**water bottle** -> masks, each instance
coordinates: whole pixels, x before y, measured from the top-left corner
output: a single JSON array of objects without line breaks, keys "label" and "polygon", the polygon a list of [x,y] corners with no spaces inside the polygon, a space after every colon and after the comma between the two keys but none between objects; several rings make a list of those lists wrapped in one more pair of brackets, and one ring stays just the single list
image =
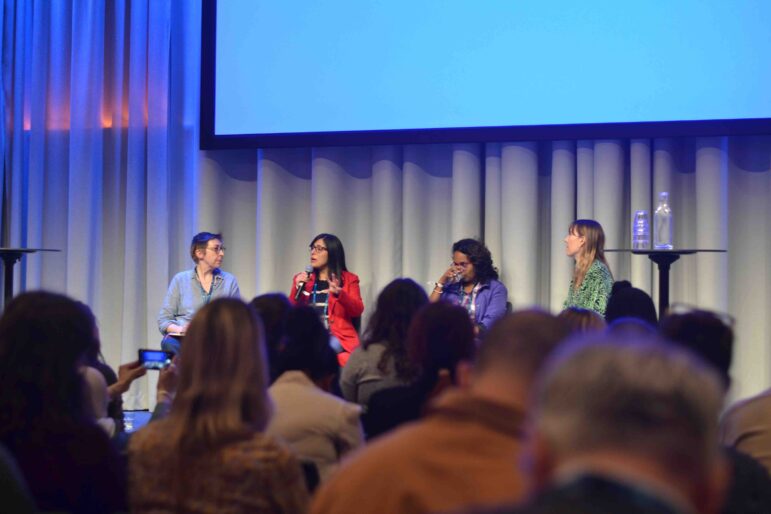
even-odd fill
[{"label": "water bottle", "polygon": [[661,192],[659,195],[659,203],[654,214],[654,249],[659,250],[669,250],[673,249],[672,240],[672,211],[668,204],[668,192]]},{"label": "water bottle", "polygon": [[648,211],[643,210],[635,211],[632,224],[632,250],[646,250],[650,248],[650,237]]}]

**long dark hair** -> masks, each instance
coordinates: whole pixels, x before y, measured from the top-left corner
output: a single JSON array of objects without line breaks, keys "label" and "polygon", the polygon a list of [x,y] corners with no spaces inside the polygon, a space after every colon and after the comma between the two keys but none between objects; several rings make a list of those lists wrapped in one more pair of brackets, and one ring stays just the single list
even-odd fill
[{"label": "long dark hair", "polygon": [[93,315],[87,307],[63,295],[40,291],[20,294],[7,305],[0,321],[0,440],[37,432],[58,430],[64,427],[73,427],[88,422],[84,401],[82,379],[77,368],[87,351],[96,346]]},{"label": "long dark hair", "polygon": [[[328,259],[327,266],[329,274],[334,274],[340,281],[340,285],[343,286],[343,280],[342,271],[348,271],[346,264],[344,248],[342,243],[338,237],[332,234],[322,233],[312,239],[311,248],[319,239],[323,240],[326,246]],[[317,271],[314,272],[318,275]]]},{"label": "long dark hair", "polygon": [[291,309],[287,317],[287,327],[283,343],[282,351],[279,356],[279,365],[280,373],[294,370],[304,372],[311,380],[315,382],[337,373],[339,368],[336,354],[329,344],[329,334],[314,309],[308,306],[298,306]]},{"label": "long dark hair", "polygon": [[377,298],[376,310],[371,317],[363,338],[362,345],[365,349],[373,343],[384,343],[386,347],[378,363],[378,368],[382,373],[387,373],[387,365],[390,358],[394,359],[394,366],[397,377],[403,380],[407,380],[411,378],[414,372],[414,368],[407,356],[406,340],[409,326],[414,316],[419,309],[428,303],[428,298],[424,289],[411,279],[405,278],[400,278],[394,280],[385,287]]},{"label": "long dark hair", "polygon": [[492,257],[488,248],[481,242],[475,239],[467,238],[455,242],[452,247],[452,253],[458,252],[462,253],[468,257],[469,261],[473,264],[476,277],[480,283],[487,283],[491,280],[497,280],[499,277],[497,269],[493,266]]},{"label": "long dark hair", "polygon": [[249,305],[255,310],[262,320],[265,333],[265,343],[268,360],[270,383],[272,384],[279,375],[279,366],[278,359],[281,343],[287,328],[287,318],[292,307],[287,297],[280,293],[268,293],[256,297],[252,299]]},{"label": "long dark hair", "polygon": [[475,349],[473,326],[466,310],[462,307],[445,302],[427,304],[417,312],[408,330],[407,345],[408,356],[417,369],[417,382],[424,391],[430,391],[434,386],[442,369],[447,370],[454,381],[457,364],[463,360],[473,360]]}]

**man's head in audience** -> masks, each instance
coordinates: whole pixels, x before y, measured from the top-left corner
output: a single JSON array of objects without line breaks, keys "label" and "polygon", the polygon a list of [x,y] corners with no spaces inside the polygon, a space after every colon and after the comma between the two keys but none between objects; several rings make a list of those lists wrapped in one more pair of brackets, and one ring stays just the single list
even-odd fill
[{"label": "man's head in audience", "polygon": [[726,316],[711,311],[696,309],[681,311],[675,308],[672,313],[668,313],[660,322],[660,331],[663,337],[674,343],[684,347],[698,355],[714,367],[720,374],[725,390],[729,389],[731,381],[729,371],[732,359],[734,335],[732,327],[733,321]]},{"label": "man's head in audience", "polygon": [[722,405],[723,392],[719,377],[710,367],[690,353],[652,339],[641,339],[622,342],[612,336],[594,336],[566,344],[551,359],[539,380],[531,416],[532,431],[529,448],[534,484],[539,489],[586,474],[603,477],[634,486],[697,512],[716,512],[720,507],[726,480],[725,466],[718,446],[716,421]]},{"label": "man's head in audience", "polygon": [[495,323],[487,333],[479,347],[470,385],[475,392],[488,396],[492,396],[507,403],[520,403],[528,397],[531,384],[539,370],[555,348],[570,335],[570,329],[567,323],[546,312],[538,310],[523,310],[506,315]]}]

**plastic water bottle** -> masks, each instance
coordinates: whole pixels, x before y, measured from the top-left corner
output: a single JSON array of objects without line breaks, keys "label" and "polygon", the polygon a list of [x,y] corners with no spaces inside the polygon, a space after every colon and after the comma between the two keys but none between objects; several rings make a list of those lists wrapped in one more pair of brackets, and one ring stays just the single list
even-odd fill
[{"label": "plastic water bottle", "polygon": [[648,212],[644,210],[640,210],[635,212],[632,223],[632,250],[646,250],[650,248],[650,236]]},{"label": "plastic water bottle", "polygon": [[661,250],[669,250],[673,249],[672,238],[672,212],[668,202],[668,192],[661,192],[659,195],[659,203],[654,214],[654,249]]}]

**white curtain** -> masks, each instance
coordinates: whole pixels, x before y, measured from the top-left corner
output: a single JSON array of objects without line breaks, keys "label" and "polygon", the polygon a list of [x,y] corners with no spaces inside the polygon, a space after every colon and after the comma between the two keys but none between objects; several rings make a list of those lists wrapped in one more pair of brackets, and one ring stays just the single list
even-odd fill
[{"label": "white curtain", "polygon": [[[740,398],[771,385],[771,236],[771,137],[654,139],[277,149],[210,152],[198,151],[200,3],[173,0],[5,1],[3,5],[3,79],[5,125],[1,141],[4,159],[3,245],[62,249],[61,253],[26,256],[16,271],[15,291],[43,288],[67,293],[90,304],[99,318],[105,356],[112,366],[135,358],[137,348],[159,345],[156,316],[169,280],[175,272],[193,266],[187,253],[191,236],[200,230],[223,231],[228,253],[223,267],[237,275],[244,298],[271,291],[287,291],[293,274],[306,267],[310,240],[317,232],[335,232],[344,242],[349,269],[359,274],[368,317],[378,292],[394,277],[407,276],[423,284],[437,279],[450,261],[450,244],[465,236],[485,239],[515,307],[539,305],[557,312],[566,294],[571,268],[561,239],[574,218],[596,218],[605,227],[608,248],[629,248],[631,213],[642,208],[652,212],[659,191],[669,191],[675,218],[675,245],[681,248],[721,248],[728,253],[687,255],[672,266],[670,300],[732,313],[737,320],[733,395]],[[657,298],[657,272],[646,257],[620,253],[608,255],[614,277],[631,281]],[[131,389],[129,407],[152,403],[152,384],[143,382]]]}]

